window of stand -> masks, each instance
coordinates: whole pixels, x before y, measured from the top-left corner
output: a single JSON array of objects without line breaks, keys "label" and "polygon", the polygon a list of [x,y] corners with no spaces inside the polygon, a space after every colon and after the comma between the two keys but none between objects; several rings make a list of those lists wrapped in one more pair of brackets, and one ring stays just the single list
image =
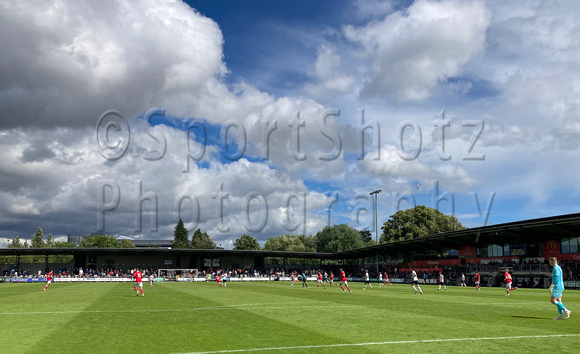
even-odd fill
[{"label": "window of stand", "polygon": [[495,245],[489,245],[485,247],[477,249],[477,255],[484,258],[487,257],[498,257],[509,256],[509,244],[506,244],[502,246],[493,244]]},{"label": "window of stand", "polygon": [[455,249],[451,249],[444,252],[443,253],[443,257],[446,258],[458,258],[459,254],[459,251]]},{"label": "window of stand", "polygon": [[573,238],[566,238],[562,239],[561,246],[562,253],[566,254],[567,253],[578,253],[578,246],[579,240],[578,236]]}]

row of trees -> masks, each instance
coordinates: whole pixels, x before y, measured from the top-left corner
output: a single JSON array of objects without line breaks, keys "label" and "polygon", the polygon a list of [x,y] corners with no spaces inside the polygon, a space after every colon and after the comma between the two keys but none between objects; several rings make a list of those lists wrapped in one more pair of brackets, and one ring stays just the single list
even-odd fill
[{"label": "row of trees", "polygon": [[[23,243],[18,236],[14,237],[8,244],[8,248],[72,248],[76,247],[75,243],[69,242],[55,241],[51,233],[48,234],[46,240],[44,240],[44,234],[42,228],[40,226],[32,237],[29,245],[26,239]],[[88,237],[83,239],[79,247],[84,248],[134,248],[136,247],[131,240],[125,239],[117,240],[114,236],[99,235]]]},{"label": "row of trees", "polygon": [[[327,226],[314,236],[296,235],[282,235],[270,238],[264,245],[264,250],[306,252],[322,252],[335,253],[375,245],[371,232],[367,230],[359,231],[345,224]],[[466,228],[453,216],[446,215],[435,209],[421,205],[414,208],[396,212],[381,228],[382,232],[379,243],[387,243],[411,239],[444,232],[460,230]],[[175,228],[173,248],[195,248],[200,249],[215,248],[215,244],[207,233],[202,233],[199,229],[194,232],[191,242],[182,220],[181,219]],[[234,249],[243,250],[260,250],[261,248],[257,240],[249,235],[243,235],[234,242]]]},{"label": "row of trees", "polygon": [[32,237],[29,245],[27,240],[22,241],[18,236],[14,237],[8,245],[8,248],[58,248],[75,247],[74,243],[55,241],[51,233],[48,234],[46,241],[44,239],[44,234],[42,228],[38,227],[34,235]]},{"label": "row of trees", "polygon": [[[369,231],[358,231],[345,224],[340,225],[328,226],[319,232],[315,236],[295,235],[283,235],[271,238],[265,243],[264,250],[283,251],[308,252],[338,252],[376,244],[371,239]],[[172,244],[173,248],[214,249],[216,244],[207,233],[202,233],[198,228],[193,234],[191,241],[182,220],[179,220],[174,232],[174,240]],[[234,249],[241,250],[260,250],[261,248],[258,241],[253,237],[249,235],[243,235],[234,241]]]},{"label": "row of trees", "polygon": [[[264,250],[306,252],[320,252],[335,253],[375,245],[372,235],[368,230],[359,231],[345,224],[325,227],[315,235],[282,235],[270,238],[264,245]],[[379,243],[387,243],[411,239],[428,235],[464,229],[463,225],[453,216],[446,215],[435,209],[420,205],[414,208],[396,212],[381,227],[382,232]],[[174,231],[173,248],[210,249],[215,249],[216,244],[207,233],[197,229],[190,238],[182,220],[178,221]],[[30,246],[27,241],[22,242],[18,236],[14,237],[7,247],[12,248],[45,248],[49,247],[60,248],[76,247],[74,243],[54,241],[51,233],[44,239],[43,230],[39,227],[31,239]],[[113,236],[100,235],[84,238],[79,247],[88,248],[135,248],[133,241],[126,239],[118,240]],[[243,250],[261,250],[258,240],[249,235],[243,235],[234,241],[234,249]]]},{"label": "row of trees", "polygon": [[180,219],[175,229],[174,234],[174,240],[172,244],[172,248],[176,248],[211,249],[215,249],[216,244],[206,232],[202,232],[198,228],[193,234],[191,240],[189,240],[188,232],[184,225],[183,221]]}]

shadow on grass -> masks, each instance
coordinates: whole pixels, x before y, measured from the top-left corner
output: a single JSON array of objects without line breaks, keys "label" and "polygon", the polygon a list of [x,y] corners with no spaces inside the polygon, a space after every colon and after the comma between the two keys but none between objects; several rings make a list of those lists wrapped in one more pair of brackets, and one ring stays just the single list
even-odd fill
[{"label": "shadow on grass", "polygon": [[514,318],[529,319],[546,320],[551,320],[551,318],[540,317],[530,316],[510,316]]}]

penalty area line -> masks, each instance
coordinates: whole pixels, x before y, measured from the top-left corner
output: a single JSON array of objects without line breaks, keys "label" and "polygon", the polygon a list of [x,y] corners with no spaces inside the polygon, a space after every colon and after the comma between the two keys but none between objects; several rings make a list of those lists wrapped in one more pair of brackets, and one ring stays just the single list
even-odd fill
[{"label": "penalty area line", "polygon": [[207,354],[230,353],[256,352],[261,351],[291,350],[310,349],[322,348],[347,347],[381,345],[402,344],[408,344],[431,343],[444,342],[467,341],[495,340],[516,339],[558,338],[565,337],[578,337],[580,334],[563,334],[559,335],[543,335],[521,336],[486,337],[472,338],[456,338],[434,339],[419,340],[397,341],[376,342],[358,343],[344,343],[324,345],[289,346],[285,347],[252,348],[246,349],[221,350],[215,351],[192,352],[180,353],[178,354]]}]

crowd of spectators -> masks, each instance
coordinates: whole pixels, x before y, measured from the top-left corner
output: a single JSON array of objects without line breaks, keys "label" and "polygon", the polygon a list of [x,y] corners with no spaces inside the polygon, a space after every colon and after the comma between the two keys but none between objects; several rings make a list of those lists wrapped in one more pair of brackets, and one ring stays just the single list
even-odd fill
[{"label": "crowd of spectators", "polygon": [[[489,260],[484,263],[434,267],[430,268],[418,267],[417,273],[421,283],[431,283],[439,277],[441,271],[447,282],[453,284],[459,280],[463,272],[466,276],[467,285],[473,284],[473,275],[478,271],[482,276],[482,285],[501,286],[503,279],[503,272],[505,268],[510,269],[515,283],[522,287],[544,287],[550,281],[545,279],[550,270],[539,258],[500,261],[496,260]],[[217,272],[221,275],[225,274],[229,277],[240,278],[248,277],[259,278],[269,278],[269,280],[277,280],[288,276],[294,272],[308,276],[316,276],[320,270],[322,274],[334,272],[335,278],[339,273],[339,268],[343,267],[348,277],[355,278],[361,278],[367,269],[353,265],[343,266],[324,266],[323,270],[314,267],[289,269],[277,268],[269,268],[265,270],[250,268],[231,268],[225,269],[206,267],[198,270],[195,274],[189,270],[164,272],[161,276],[170,278],[179,277],[195,277],[212,278]],[[131,278],[133,270],[138,267],[124,269],[112,267],[89,268],[85,269],[80,268],[68,269],[64,267],[57,270],[52,269],[57,277],[91,277],[114,278],[122,277]],[[576,260],[561,262],[564,280],[569,281],[580,281],[580,263]],[[29,269],[15,268],[3,271],[3,277],[42,277],[49,269],[33,271]],[[408,264],[380,269],[379,272],[386,272],[391,279],[396,278],[408,280],[411,272],[411,268]],[[158,270],[154,268],[141,268],[143,275],[147,277],[151,274],[157,276]],[[378,277],[377,271],[374,266],[369,265],[368,270],[371,277]],[[527,267],[541,264],[542,267]]]}]

